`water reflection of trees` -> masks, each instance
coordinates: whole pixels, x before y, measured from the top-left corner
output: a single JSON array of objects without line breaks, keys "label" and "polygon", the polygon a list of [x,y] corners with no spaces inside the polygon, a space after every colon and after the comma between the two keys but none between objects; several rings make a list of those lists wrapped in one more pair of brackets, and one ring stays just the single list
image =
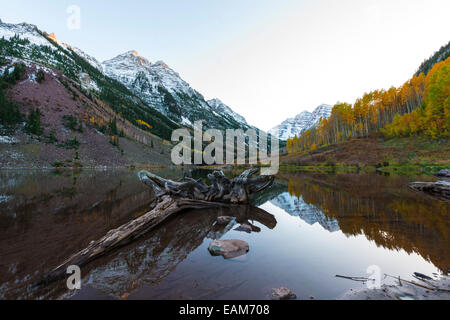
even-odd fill
[{"label": "water reflection of trees", "polygon": [[[146,212],[152,199],[152,194],[137,178],[134,172],[92,172],[87,171],[79,175],[75,181],[71,172],[60,175],[50,175],[44,172],[26,173],[0,173],[0,178],[14,182],[0,190],[0,194],[12,195],[14,199],[0,204],[0,254],[0,298],[19,299],[58,298],[67,294],[65,279],[46,286],[32,287],[43,275],[74,253],[85,247],[90,241],[98,239],[110,230]],[[181,262],[206,239],[219,238],[233,227],[213,225],[218,215],[234,215],[240,223],[257,221],[271,229],[275,227],[276,221],[273,216],[260,209],[247,206],[230,209],[219,209],[209,212],[187,212],[172,219],[144,238],[94,262],[82,270],[84,284],[89,284],[107,296],[124,297],[143,284],[159,283]],[[72,190],[68,198],[68,189]]]},{"label": "water reflection of trees", "polygon": [[0,186],[0,194],[7,194],[12,197],[9,201],[0,203],[0,298],[14,299],[19,298],[38,298],[34,291],[27,288],[30,284],[76,251],[87,245],[91,241],[100,237],[109,230],[119,226],[141,212],[146,211],[153,195],[138,180],[134,172],[104,172],[86,171],[81,173],[65,172],[57,175],[44,171],[2,171],[0,175],[0,180],[12,182]]},{"label": "water reflection of trees", "polygon": [[408,253],[415,252],[431,262],[444,272],[448,272],[449,263],[448,246],[450,242],[449,225],[450,207],[448,203],[433,201],[410,190],[406,187],[411,178],[404,176],[395,176],[387,177],[370,174],[339,174],[335,175],[315,174],[297,174],[286,177],[289,182],[288,189],[291,195],[298,197],[302,196],[304,201],[320,208],[327,217],[337,219],[341,230],[348,235],[355,235],[364,234],[369,240],[373,240],[377,245],[396,250],[403,249]]}]

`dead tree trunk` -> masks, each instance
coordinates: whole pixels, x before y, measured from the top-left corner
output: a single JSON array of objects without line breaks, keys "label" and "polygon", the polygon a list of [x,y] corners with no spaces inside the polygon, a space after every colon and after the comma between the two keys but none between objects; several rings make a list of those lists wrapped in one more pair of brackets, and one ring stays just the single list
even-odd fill
[{"label": "dead tree trunk", "polygon": [[213,184],[208,185],[200,180],[189,179],[184,182],[176,182],[159,177],[146,171],[141,171],[138,175],[141,181],[152,188],[156,197],[150,211],[140,217],[125,224],[116,229],[111,230],[99,240],[91,242],[88,247],[75,254],[44,276],[44,279],[39,283],[47,283],[64,277],[68,266],[73,265],[80,267],[105,254],[132,241],[150,231],[174,214],[187,209],[199,209],[230,206],[242,204],[248,204],[250,195],[263,190],[273,184],[274,176],[254,176],[258,169],[248,169],[238,177],[230,180],[220,171],[215,171],[207,177]]}]

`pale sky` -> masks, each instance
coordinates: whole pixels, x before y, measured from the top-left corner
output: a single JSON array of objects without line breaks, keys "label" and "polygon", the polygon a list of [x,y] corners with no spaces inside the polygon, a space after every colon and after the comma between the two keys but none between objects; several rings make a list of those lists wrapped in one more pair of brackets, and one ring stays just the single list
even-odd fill
[{"label": "pale sky", "polygon": [[[135,50],[152,61],[163,60],[194,88],[208,98],[218,98],[245,117],[250,124],[266,130],[305,110],[311,111],[321,103],[333,104],[339,101],[352,102],[367,91],[401,85],[412,76],[422,61],[450,40],[450,0],[225,0],[94,1],[80,0],[64,1],[1,0],[0,19],[10,23],[26,22],[35,24],[42,30],[55,33],[59,39],[81,49],[102,61],[129,50]],[[72,31],[67,28],[67,7],[74,4],[81,8],[81,29]]]}]

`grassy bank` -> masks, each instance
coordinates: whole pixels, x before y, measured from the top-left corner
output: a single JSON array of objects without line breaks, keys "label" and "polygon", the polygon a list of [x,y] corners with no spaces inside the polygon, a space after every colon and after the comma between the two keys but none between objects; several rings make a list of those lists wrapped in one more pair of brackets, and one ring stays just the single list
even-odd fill
[{"label": "grassy bank", "polygon": [[287,155],[281,158],[281,169],[285,171],[296,170],[294,171],[355,172],[359,171],[368,172],[416,172],[433,173],[442,169],[446,169],[450,168],[450,143],[446,140],[432,141],[422,137],[397,138],[389,140],[385,140],[378,136],[364,139],[356,139],[333,145],[323,147],[313,151]]}]

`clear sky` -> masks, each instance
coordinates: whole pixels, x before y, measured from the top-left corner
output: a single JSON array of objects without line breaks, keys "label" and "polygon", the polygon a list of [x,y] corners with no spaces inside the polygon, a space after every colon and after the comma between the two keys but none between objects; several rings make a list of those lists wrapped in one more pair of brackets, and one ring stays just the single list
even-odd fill
[{"label": "clear sky", "polygon": [[[10,23],[26,22],[35,24],[42,30],[55,33],[59,39],[77,47],[103,61],[126,51],[135,50],[152,61],[163,60],[208,99],[216,97],[247,118],[248,122],[263,129],[269,129],[287,118],[292,117],[304,110],[312,110],[321,103],[333,104],[339,101],[353,102],[366,91],[400,85],[411,77],[421,62],[450,40],[450,0],[223,0],[161,0],[157,1],[131,0],[126,1],[86,0],[57,1],[51,0],[1,0],[0,19]],[[67,7],[78,4],[81,10],[81,27],[78,31],[67,28]]]}]

